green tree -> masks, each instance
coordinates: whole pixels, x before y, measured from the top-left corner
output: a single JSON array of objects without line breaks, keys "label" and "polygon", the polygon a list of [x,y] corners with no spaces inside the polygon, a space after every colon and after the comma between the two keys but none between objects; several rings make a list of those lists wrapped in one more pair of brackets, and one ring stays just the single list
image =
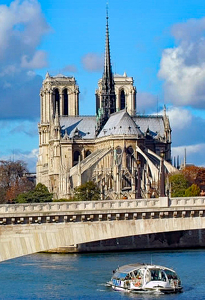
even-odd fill
[{"label": "green tree", "polygon": [[34,203],[47,202],[51,202],[53,197],[53,194],[51,194],[46,186],[40,183],[39,182],[33,190],[26,193],[19,194],[15,200],[19,203]]},{"label": "green tree", "polygon": [[186,189],[185,193],[185,197],[195,196],[199,196],[200,194],[200,190],[199,186],[195,185],[197,184],[193,184],[188,188]]},{"label": "green tree", "polygon": [[185,196],[185,192],[189,186],[189,182],[188,181],[184,175],[185,174],[180,173],[177,173],[169,175],[169,181],[171,184],[171,196],[174,197],[183,197]]},{"label": "green tree", "polygon": [[73,200],[76,201],[84,201],[99,200],[100,198],[100,190],[96,184],[92,181],[89,181],[79,186],[74,189],[74,196]]}]

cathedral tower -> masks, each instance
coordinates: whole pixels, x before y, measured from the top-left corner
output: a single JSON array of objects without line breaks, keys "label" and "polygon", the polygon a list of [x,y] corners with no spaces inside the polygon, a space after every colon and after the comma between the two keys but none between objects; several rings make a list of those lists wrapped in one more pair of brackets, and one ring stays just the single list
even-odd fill
[{"label": "cathedral tower", "polygon": [[79,90],[74,77],[69,77],[61,75],[51,76],[47,73],[40,93],[41,99],[41,123],[46,123],[51,121],[51,119],[55,117],[57,106],[58,108],[58,116],[75,116],[79,114]]}]

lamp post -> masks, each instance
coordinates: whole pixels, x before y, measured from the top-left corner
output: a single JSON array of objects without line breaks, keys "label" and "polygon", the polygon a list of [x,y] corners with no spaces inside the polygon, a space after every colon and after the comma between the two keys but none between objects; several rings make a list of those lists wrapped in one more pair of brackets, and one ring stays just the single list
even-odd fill
[{"label": "lamp post", "polygon": [[161,152],[160,154],[161,158],[160,165],[160,185],[159,196],[161,197],[165,197],[165,179],[164,164],[164,152]]},{"label": "lamp post", "polygon": [[138,172],[137,185],[137,199],[140,199],[141,197],[141,181],[140,166],[141,162],[140,159],[137,159],[137,168]]}]

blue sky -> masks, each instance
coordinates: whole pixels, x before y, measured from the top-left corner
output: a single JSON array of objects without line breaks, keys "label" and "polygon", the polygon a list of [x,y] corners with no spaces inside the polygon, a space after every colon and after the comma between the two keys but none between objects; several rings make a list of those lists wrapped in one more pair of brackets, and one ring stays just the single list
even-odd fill
[{"label": "blue sky", "polygon": [[[80,91],[80,115],[95,115],[95,91],[98,81],[102,75],[102,71],[105,42],[105,16],[106,0],[68,0],[64,1],[50,0],[32,0],[0,1],[0,108],[0,159],[22,159],[28,162],[29,170],[34,172],[38,153],[38,128],[40,106],[39,95],[40,87],[47,71],[52,75],[61,74],[75,77],[78,83]],[[183,158],[185,147],[187,151],[187,162],[201,166],[205,166],[204,154],[205,150],[205,47],[205,6],[202,0],[172,0],[109,0],[109,18],[111,57],[114,72],[120,74],[126,72],[128,76],[133,76],[137,90],[137,108],[139,113],[147,114],[160,113],[165,103],[172,127],[172,153]]]}]

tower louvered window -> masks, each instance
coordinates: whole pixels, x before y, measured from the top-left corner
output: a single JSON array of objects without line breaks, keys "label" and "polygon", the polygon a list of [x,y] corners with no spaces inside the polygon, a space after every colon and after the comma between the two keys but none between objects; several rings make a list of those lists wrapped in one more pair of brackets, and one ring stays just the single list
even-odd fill
[{"label": "tower louvered window", "polygon": [[68,116],[68,93],[67,89],[64,89],[63,94],[63,106],[64,112],[63,110],[63,115]]},{"label": "tower louvered window", "polygon": [[60,90],[56,89],[54,91],[54,113],[56,113],[56,110],[58,106],[58,115],[60,115],[60,102],[59,91]]},{"label": "tower louvered window", "polygon": [[125,109],[125,93],[123,89],[120,94],[120,106],[121,110],[124,109]]}]

